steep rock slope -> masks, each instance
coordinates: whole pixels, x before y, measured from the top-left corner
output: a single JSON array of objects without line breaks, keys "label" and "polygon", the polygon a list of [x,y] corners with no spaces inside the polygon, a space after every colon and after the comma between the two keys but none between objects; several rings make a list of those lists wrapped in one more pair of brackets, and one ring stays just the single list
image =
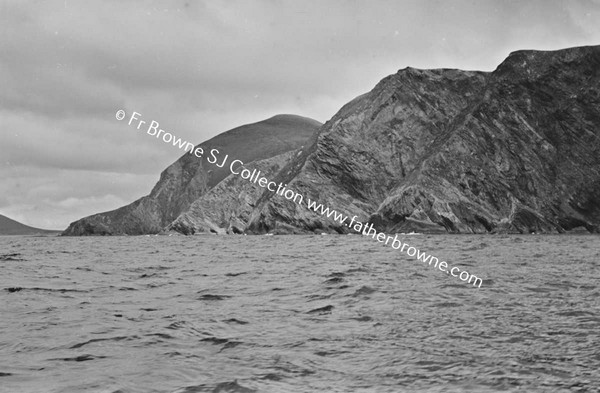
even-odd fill
[{"label": "steep rock slope", "polygon": [[[208,194],[192,205],[193,209],[184,214],[169,228],[185,234],[210,231],[221,232],[232,223],[237,223],[237,228],[253,233],[274,232],[295,233],[328,230],[344,233],[344,229],[305,208],[308,198],[325,203],[332,207],[364,215],[374,212],[387,195],[414,167],[416,160],[425,152],[428,145],[444,130],[443,126],[466,106],[470,95],[483,86],[484,77],[483,73],[448,70],[422,71],[407,69],[385,79],[372,91],[347,104],[298,154],[286,162],[277,161],[285,166],[272,179],[277,183],[287,184],[305,197],[303,207],[297,204],[236,177],[221,192]],[[245,206],[239,211],[227,208],[228,221],[223,221],[223,206],[239,199],[244,200]],[[423,72],[433,81],[426,86],[421,83]],[[371,122],[375,118],[385,119],[383,123]],[[218,221],[215,215],[221,215]],[[394,127],[400,130],[397,134]]]},{"label": "steep rock slope", "polygon": [[[416,170],[419,162],[428,152],[431,145],[438,137],[445,134],[451,121],[470,105],[474,95],[483,89],[486,82],[486,73],[444,69],[434,70],[421,70],[406,68],[384,79],[370,92],[358,97],[346,105],[329,121],[324,125],[314,143],[300,156],[278,175],[277,182],[282,181],[308,198],[351,216],[357,215],[364,223],[391,192]],[[346,233],[351,231],[348,227],[319,215],[308,209],[268,193],[263,193],[247,230],[255,233],[270,232],[289,232],[296,228],[312,232],[331,232]]]},{"label": "steep rock slope", "polygon": [[[247,226],[256,202],[261,194],[262,188],[236,174],[231,174],[209,191],[192,203],[190,207],[165,229],[169,231],[174,231],[188,235],[200,233],[237,234],[243,233]],[[297,151],[292,151],[268,159],[256,161],[243,166],[250,171],[257,170],[267,179],[273,176],[293,158]]]},{"label": "steep rock slope", "polygon": [[389,230],[441,227],[452,232],[562,232],[578,227],[597,233],[600,220],[600,47],[587,47],[554,52],[522,51],[513,53],[491,75],[481,98],[452,125],[447,135],[435,143],[432,153],[422,161],[412,177],[389,196],[371,219]]},{"label": "steep rock slope", "polygon": [[[360,220],[372,222],[378,229],[390,232],[410,230],[464,232],[561,232],[579,227],[598,233],[600,226],[600,46],[550,51],[514,51],[492,74],[452,70],[416,70],[408,68],[384,79],[370,92],[350,102],[325,124],[311,146],[282,170],[276,177],[304,195],[350,216],[358,215]],[[258,200],[247,230],[254,233],[298,231],[351,232],[348,227],[265,191]]]},{"label": "steep rock slope", "polygon": [[235,128],[200,144],[205,153],[202,159],[187,153],[161,173],[160,179],[148,196],[143,197],[128,205],[115,210],[90,216],[74,222],[64,231],[62,235],[112,235],[127,234],[132,235],[158,233],[190,207],[191,203],[220,183],[230,173],[228,164],[221,168],[207,162],[210,150],[214,148],[219,149],[221,158],[227,154],[234,159],[242,160],[246,164],[276,156],[300,148],[318,128],[321,124],[315,120],[293,115],[278,115],[267,120]]}]

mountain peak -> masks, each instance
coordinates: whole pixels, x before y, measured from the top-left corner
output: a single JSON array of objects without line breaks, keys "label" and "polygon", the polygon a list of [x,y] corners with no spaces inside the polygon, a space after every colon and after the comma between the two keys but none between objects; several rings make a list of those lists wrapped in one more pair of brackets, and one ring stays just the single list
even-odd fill
[{"label": "mountain peak", "polygon": [[314,119],[298,115],[292,114],[278,114],[262,121],[293,121],[302,122],[317,123],[321,124],[321,123]]},{"label": "mountain peak", "polygon": [[515,76],[525,77],[529,79],[535,78],[553,68],[564,67],[568,67],[572,69],[584,63],[588,63],[590,67],[596,67],[596,70],[600,69],[600,45],[594,46],[587,46],[568,48],[557,50],[520,50],[512,52],[509,55],[497,68],[494,73],[500,76],[507,74],[511,74]]}]

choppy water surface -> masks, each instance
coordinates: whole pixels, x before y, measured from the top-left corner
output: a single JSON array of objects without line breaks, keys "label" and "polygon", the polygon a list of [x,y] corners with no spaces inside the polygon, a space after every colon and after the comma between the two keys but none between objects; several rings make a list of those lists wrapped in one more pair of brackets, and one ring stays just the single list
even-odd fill
[{"label": "choppy water surface", "polygon": [[72,238],[28,237],[0,237],[0,392],[421,392],[553,391],[596,392],[600,390],[600,292],[599,285],[600,237],[585,236],[422,236],[405,237],[405,241],[485,279],[479,290],[371,239],[358,236],[235,236]]}]

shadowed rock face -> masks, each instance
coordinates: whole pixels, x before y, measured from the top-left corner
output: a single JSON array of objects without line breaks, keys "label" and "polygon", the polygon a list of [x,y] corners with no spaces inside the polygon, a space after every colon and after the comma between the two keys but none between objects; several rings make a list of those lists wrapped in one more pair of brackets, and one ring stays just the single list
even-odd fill
[{"label": "shadowed rock face", "polygon": [[221,153],[218,157],[221,161],[227,153],[230,157],[228,163],[237,158],[247,164],[273,157],[300,148],[319,127],[321,123],[304,117],[289,115],[279,115],[264,121],[239,127],[219,135],[199,145],[203,147],[205,154],[201,159],[188,152],[161,173],[160,179],[149,195],[141,198],[131,204],[115,210],[90,216],[74,222],[64,231],[62,235],[110,235],[127,234],[132,235],[158,233],[170,224],[195,201],[217,185],[230,174],[229,165],[219,168],[207,161],[211,149],[216,148]]},{"label": "shadowed rock face", "polygon": [[[312,145],[277,177],[310,198],[364,222],[369,220],[379,231],[476,232],[561,232],[580,227],[596,233],[600,228],[600,46],[548,52],[522,51],[513,53],[492,73],[469,72],[454,70],[418,70],[407,68],[381,81],[371,92],[359,97],[345,106],[323,127]],[[259,200],[248,227],[251,232],[285,232],[291,228],[300,228],[305,231],[350,232],[350,228],[265,192]]]},{"label": "shadowed rock face", "polygon": [[[191,204],[192,205],[165,229],[188,235],[200,233],[237,234],[244,233],[256,203],[263,189],[238,175],[230,174],[230,175]],[[240,171],[243,168],[260,171],[261,176],[270,179],[293,158],[296,151],[292,151],[268,159],[252,162],[236,170]]]}]

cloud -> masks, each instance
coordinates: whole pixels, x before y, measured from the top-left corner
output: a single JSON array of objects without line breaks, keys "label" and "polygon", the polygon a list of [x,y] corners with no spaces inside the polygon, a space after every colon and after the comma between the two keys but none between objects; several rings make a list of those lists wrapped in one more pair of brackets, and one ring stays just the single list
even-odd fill
[{"label": "cloud", "polygon": [[0,151],[5,165],[18,165],[39,168],[47,168],[96,171],[109,171],[142,174],[157,173],[164,168],[156,164],[157,157],[163,160],[177,152],[164,146],[160,146],[157,140],[145,136],[134,128],[119,124],[114,119],[91,121],[82,117],[67,118],[60,120],[49,119],[32,113],[18,114],[9,111],[0,113],[0,128],[8,131],[0,135]]},{"label": "cloud", "polygon": [[0,213],[22,222],[28,225],[51,229],[65,229],[68,223],[85,216],[102,211],[112,210],[132,201],[149,192],[152,184],[159,180],[158,174],[148,175],[129,174],[80,170],[76,171],[28,166],[11,166],[0,168],[0,175],[4,180],[0,185]]}]

